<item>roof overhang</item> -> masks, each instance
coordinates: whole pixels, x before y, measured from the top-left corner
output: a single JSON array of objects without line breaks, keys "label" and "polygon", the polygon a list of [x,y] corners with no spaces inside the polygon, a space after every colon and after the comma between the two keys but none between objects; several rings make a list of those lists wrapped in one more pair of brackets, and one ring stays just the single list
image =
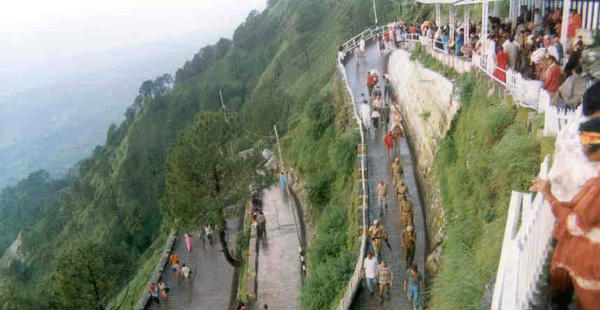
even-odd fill
[{"label": "roof overhang", "polygon": [[425,4],[444,4],[461,5],[474,4],[486,2],[490,2],[499,1],[497,0],[416,0],[416,3],[417,2]]}]

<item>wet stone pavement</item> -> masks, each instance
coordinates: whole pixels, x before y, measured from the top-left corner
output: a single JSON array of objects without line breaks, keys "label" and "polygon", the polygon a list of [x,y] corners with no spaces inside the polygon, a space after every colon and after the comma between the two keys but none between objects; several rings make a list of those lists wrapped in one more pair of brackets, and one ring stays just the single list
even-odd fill
[{"label": "wet stone pavement", "polygon": [[[388,158],[383,143],[384,133],[381,124],[374,137],[366,136],[368,148],[367,160],[369,179],[369,217],[371,224],[374,219],[379,219],[381,223],[386,229],[391,250],[384,244],[381,251],[381,258],[386,260],[394,275],[394,285],[390,291],[390,295],[381,303],[379,298],[370,296],[364,280],[353,301],[350,309],[411,309],[411,305],[403,291],[403,283],[407,267],[403,261],[404,250],[401,244],[401,235],[404,228],[399,221],[399,214],[397,198],[393,195],[394,189],[391,185],[391,162]],[[409,190],[409,198],[414,205],[415,209],[414,219],[417,236],[414,263],[418,265],[420,273],[424,272],[425,232],[424,221],[421,202],[419,196],[410,150],[406,138],[401,138],[399,145],[399,152],[395,150],[394,157],[399,156],[402,162],[404,173],[404,181]],[[368,93],[366,82],[366,72],[373,69],[379,71],[380,79],[386,71],[387,61],[387,55],[381,55],[376,44],[370,44],[367,49],[367,57],[366,62],[357,65],[356,58],[350,59],[345,66],[348,80],[352,89],[354,97],[359,98],[360,93]],[[389,196],[387,209],[381,210],[377,205],[375,190],[377,183],[383,179],[388,186]],[[379,83],[383,91],[383,82]],[[373,250],[370,244],[368,249]]]},{"label": "wet stone pavement", "polygon": [[259,240],[257,288],[257,299],[254,305],[256,309],[261,309],[266,303],[270,309],[300,309],[298,302],[301,286],[301,268],[299,256],[299,245],[294,223],[293,212],[290,204],[277,184],[263,191],[263,208],[266,219],[266,225],[267,233],[266,238]]},{"label": "wet stone pavement", "polygon": [[[191,279],[188,285],[182,277],[177,281],[175,274],[171,270],[169,262],[161,278],[170,290],[167,300],[161,299],[160,304],[150,301],[146,308],[151,310],[164,309],[177,310],[175,309],[197,310],[228,309],[232,295],[232,286],[234,274],[234,269],[225,259],[217,236],[213,235],[213,244],[211,245],[202,238],[199,230],[191,233],[192,242],[191,253],[187,252],[183,232],[179,234],[172,252],[180,254],[180,264],[186,263],[192,271]],[[235,233],[238,229],[239,220],[236,218],[227,220],[228,229],[228,243],[231,250],[235,244]]]}]

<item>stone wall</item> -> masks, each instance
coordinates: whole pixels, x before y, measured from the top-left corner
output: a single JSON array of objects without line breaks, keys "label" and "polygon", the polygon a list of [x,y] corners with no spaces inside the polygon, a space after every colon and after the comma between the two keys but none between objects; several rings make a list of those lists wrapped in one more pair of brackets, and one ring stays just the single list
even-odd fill
[{"label": "stone wall", "polygon": [[441,263],[442,250],[441,243],[444,237],[444,213],[437,184],[430,175],[432,169],[438,142],[443,137],[451,127],[451,123],[459,108],[459,100],[453,95],[454,83],[436,72],[423,67],[420,63],[411,61],[409,52],[404,50],[394,50],[390,56],[388,64],[388,75],[399,99],[399,107],[403,117],[404,126],[407,131],[418,168],[417,173],[420,180],[422,195],[426,208],[429,242],[426,268],[429,275],[434,276],[437,272]]}]

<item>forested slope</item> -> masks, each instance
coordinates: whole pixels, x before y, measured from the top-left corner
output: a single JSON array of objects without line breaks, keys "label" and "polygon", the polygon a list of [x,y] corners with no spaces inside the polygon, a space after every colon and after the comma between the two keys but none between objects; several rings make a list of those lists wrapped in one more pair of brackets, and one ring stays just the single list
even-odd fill
[{"label": "forested slope", "polygon": [[[137,297],[140,288],[125,289],[136,275],[143,279],[143,265],[161,245],[165,234],[173,224],[162,216],[161,202],[167,197],[165,179],[166,163],[170,149],[192,121],[202,119],[197,115],[220,109],[219,90],[228,111],[237,115],[244,128],[237,134],[264,146],[271,144],[272,126],[278,124],[287,140],[285,153],[314,190],[315,222],[330,209],[330,202],[347,190],[343,181],[327,187],[331,179],[347,179],[352,169],[328,165],[338,159],[353,159],[344,156],[356,141],[344,119],[336,114],[344,109],[326,109],[323,105],[339,105],[333,81],[337,43],[364,29],[372,20],[371,0],[270,0],[264,12],[252,12],[247,19],[235,32],[232,40],[222,39],[214,45],[204,47],[178,70],[174,79],[167,75],[143,83],[133,105],[125,111],[126,119],[119,125],[108,127],[106,144],[96,148],[91,156],[83,160],[76,166],[68,179],[52,181],[45,175],[40,182],[40,192],[30,191],[21,196],[10,194],[28,189],[11,188],[4,190],[0,202],[0,214],[12,214],[0,218],[0,250],[4,250],[20,231],[23,236],[24,259],[2,270],[0,281],[0,308],[74,309],[79,308],[104,308],[108,305],[124,305],[113,300],[117,293]],[[391,1],[378,6],[379,18],[384,21],[404,13],[401,1]],[[15,215],[16,210],[26,210],[27,205],[34,205],[31,216]],[[313,158],[307,154],[309,147],[320,152],[313,155],[326,156],[330,158]],[[332,142],[339,136],[345,136],[345,144],[336,145]],[[32,175],[29,179],[34,180],[40,176]],[[334,113],[335,117],[327,117],[327,113]]]}]

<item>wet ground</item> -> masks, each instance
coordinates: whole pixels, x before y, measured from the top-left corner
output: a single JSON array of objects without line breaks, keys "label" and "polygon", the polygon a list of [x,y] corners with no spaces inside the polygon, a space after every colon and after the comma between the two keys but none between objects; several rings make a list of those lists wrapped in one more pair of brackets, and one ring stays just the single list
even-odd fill
[{"label": "wet ground", "polygon": [[[180,254],[180,263],[189,265],[192,272],[189,283],[182,279],[177,280],[169,265],[163,274],[162,279],[170,290],[167,300],[161,300],[160,304],[150,301],[146,309],[168,309],[172,310],[179,309],[193,310],[210,309],[228,309],[231,300],[234,269],[225,259],[216,235],[214,236],[212,246],[201,237],[199,232],[192,232],[192,245],[191,252],[187,252],[183,234],[179,234],[172,252]],[[239,225],[239,220],[235,218],[227,221],[228,227],[229,249],[233,247],[235,243],[234,237]]]},{"label": "wet ground", "polygon": [[[375,219],[380,219],[380,223],[386,228],[391,250],[384,244],[382,248],[382,258],[386,260],[394,274],[394,284],[388,297],[381,303],[379,298],[370,296],[365,284],[361,286],[350,309],[410,309],[410,305],[406,296],[403,292],[402,286],[407,268],[403,259],[403,248],[401,244],[401,235],[404,228],[399,221],[398,203],[391,187],[391,163],[388,159],[383,142],[384,131],[381,127],[376,131],[375,138],[367,136],[368,153],[367,160],[369,179],[369,195],[370,207],[369,216],[371,223]],[[415,169],[407,141],[403,137],[399,144],[399,149],[394,156],[400,156],[404,172],[404,181],[409,189],[410,199],[415,208],[414,222],[417,235],[417,241],[414,262],[422,273],[424,269],[425,239],[425,228],[421,202],[419,198]],[[350,59],[345,66],[348,80],[352,89],[355,98],[359,98],[360,93],[368,93],[366,82],[366,72],[373,69],[378,71],[381,79],[386,70],[387,62],[387,56],[380,53],[377,45],[373,44],[367,48],[367,62],[358,64],[355,58]],[[378,208],[375,194],[376,183],[383,179],[387,185],[391,196],[388,200],[388,208],[382,211]],[[380,81],[380,85],[383,91],[383,85]]]},{"label": "wet ground", "polygon": [[300,309],[297,301],[301,287],[301,275],[298,238],[294,224],[293,212],[288,199],[283,194],[279,186],[275,185],[263,191],[263,202],[267,233],[266,237],[259,241],[257,289],[257,300],[255,304],[255,309],[263,309],[263,304],[268,304],[269,309]]}]

